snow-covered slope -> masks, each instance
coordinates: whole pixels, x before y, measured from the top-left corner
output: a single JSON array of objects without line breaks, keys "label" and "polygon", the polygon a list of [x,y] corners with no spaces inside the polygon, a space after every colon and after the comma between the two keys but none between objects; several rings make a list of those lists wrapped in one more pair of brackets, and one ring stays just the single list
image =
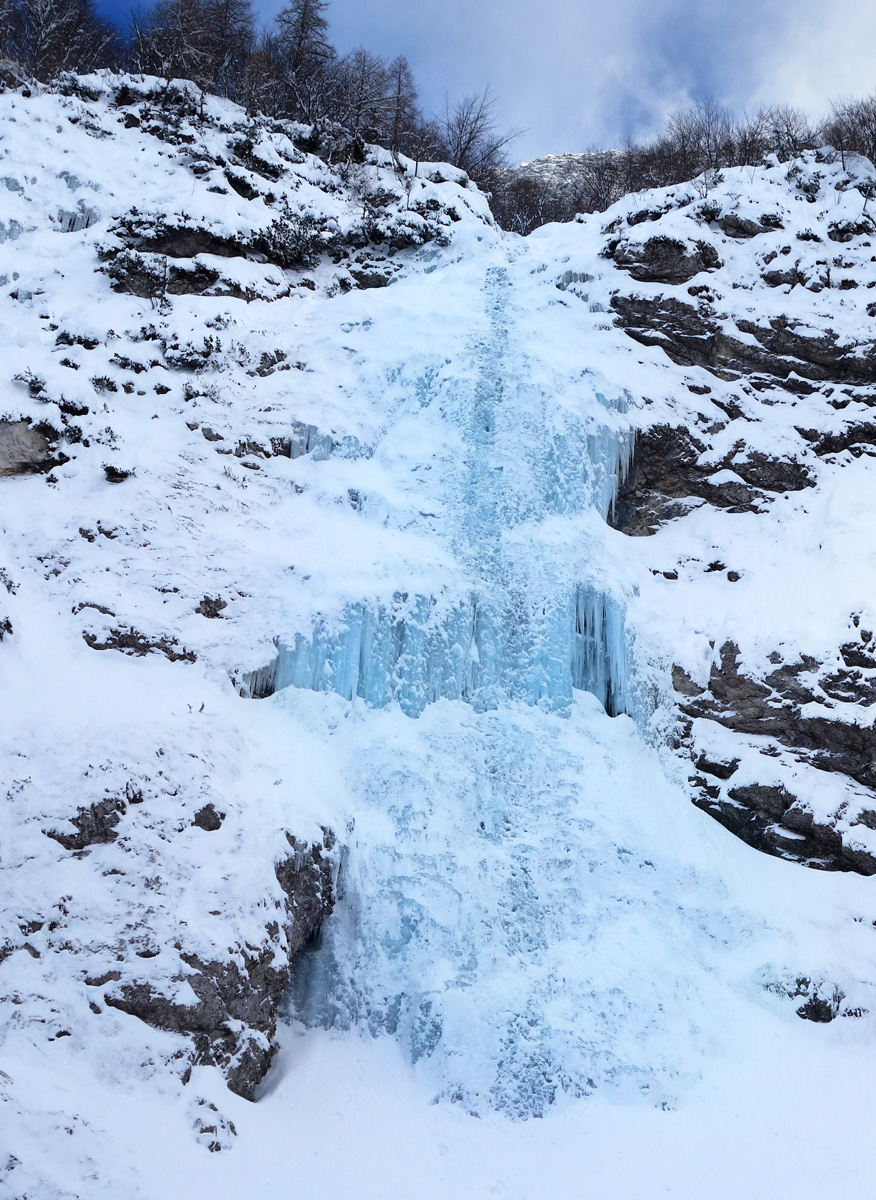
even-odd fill
[{"label": "snow-covered slope", "polygon": [[[4,928],[0,942],[4,1183],[8,1196],[279,1196],[332,1178],[337,1196],[580,1194],[583,1169],[596,1196],[641,1193],[642,1171],[610,1162],[628,1137],[642,1137],[664,1193],[693,1196],[715,1164],[683,1148],[699,1135],[694,1110],[736,1115],[755,1074],[762,1099],[739,1127],[749,1139],[805,1071],[834,1071],[856,1136],[870,1084],[854,1063],[873,1043],[874,954],[869,806],[867,687],[869,616],[867,401],[874,371],[869,328],[868,164],[809,158],[625,201],[607,214],[517,240],[496,230],[482,196],[451,166],[415,164],[325,130],[262,121],[222,102],[152,80],[91,78],[57,93],[0,96],[4,360],[0,428]],[[779,1160],[797,1195],[815,1195],[826,1181],[796,1140]],[[691,803],[692,798],[774,856],[761,855]],[[690,1186],[674,1178],[676,1155],[697,1162]],[[847,1178],[864,1179],[871,1165],[859,1148]],[[543,1137],[508,1119],[545,1116]],[[793,1101],[795,1120],[813,1123],[813,1107]],[[847,871],[807,871],[784,855]]]}]

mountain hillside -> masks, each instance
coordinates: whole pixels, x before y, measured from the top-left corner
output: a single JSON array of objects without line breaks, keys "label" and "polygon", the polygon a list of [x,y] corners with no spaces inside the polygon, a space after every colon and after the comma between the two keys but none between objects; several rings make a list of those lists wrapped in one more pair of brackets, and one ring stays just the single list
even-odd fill
[{"label": "mountain hillside", "polygon": [[501,232],[464,172],[393,155],[334,128],[265,120],[182,83],[101,74],[0,95],[0,302],[7,349],[0,375],[0,659],[4,901],[0,931],[0,1190],[10,1197],[280,1196],[330,1181],[337,1196],[535,1196],[619,1195],[728,1196],[765,1193],[860,1195],[873,1166],[867,1120],[873,1035],[876,842],[876,557],[872,548],[876,381],[876,172],[867,160],[824,150],[626,198],[607,211],[520,237]]}]

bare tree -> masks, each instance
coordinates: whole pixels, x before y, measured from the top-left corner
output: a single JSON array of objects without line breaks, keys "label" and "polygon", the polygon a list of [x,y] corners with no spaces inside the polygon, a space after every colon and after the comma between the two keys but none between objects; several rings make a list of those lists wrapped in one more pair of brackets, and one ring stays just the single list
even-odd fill
[{"label": "bare tree", "polygon": [[336,66],[336,53],[328,39],[328,22],[325,16],[326,0],[294,0],[278,14],[269,39],[273,46],[270,60],[278,74],[277,103],[274,112],[309,124],[326,117],[334,118],[339,87]]},{"label": "bare tree", "polygon": [[112,63],[118,51],[118,39],[112,27],[99,16],[91,0],[4,0],[0,13],[0,34],[3,44],[3,56],[20,64],[37,79],[50,80],[65,71],[87,72]]},{"label": "bare tree", "polygon": [[383,135],[383,140],[390,149],[407,153],[414,148],[416,131],[422,119],[417,103],[417,90],[409,64],[404,56],[399,56],[386,67],[386,82],[387,88]]},{"label": "bare tree", "polygon": [[843,153],[859,153],[876,163],[876,92],[865,98],[834,101],[831,106],[831,114],[820,130],[821,137]]},{"label": "bare tree", "polygon": [[171,79],[176,78],[189,79],[205,87],[210,84],[212,72],[211,33],[207,5],[200,0],[160,0],[144,19],[136,18],[132,31],[132,64],[137,70]]},{"label": "bare tree", "polygon": [[365,140],[375,142],[380,139],[390,107],[390,80],[385,60],[361,47],[357,47],[339,63],[341,98],[340,121],[353,132],[362,136]]},{"label": "bare tree", "polygon": [[488,180],[490,173],[507,164],[507,149],[523,131],[517,127],[503,132],[498,127],[495,114],[496,100],[488,84],[482,91],[468,94],[451,106],[449,100],[445,99],[444,111],[438,121],[441,149],[445,158],[468,173],[476,182]]},{"label": "bare tree", "polygon": [[706,171],[714,172],[733,163],[734,151],[734,122],[732,112],[709,98],[698,102],[690,108],[671,113],[661,134],[652,145],[655,157],[666,172],[678,178],[690,179]]},{"label": "bare tree", "polygon": [[275,21],[278,41],[288,69],[294,73],[306,72],[315,66],[326,62],[335,56],[335,52],[328,40],[328,22],[325,16],[328,0],[293,0],[290,4],[278,14]]},{"label": "bare tree", "polygon": [[0,0],[0,54],[11,57],[14,46],[17,24],[17,15],[16,6],[13,0]]},{"label": "bare tree", "polygon": [[768,110],[770,129],[774,150],[782,160],[799,154],[802,150],[813,147],[816,139],[808,118],[801,110],[787,105],[777,105]]},{"label": "bare tree", "polygon": [[758,166],[765,156],[772,148],[773,109],[761,106],[752,116],[744,115],[734,126],[735,165],[746,166]]},{"label": "bare tree", "polygon": [[282,115],[284,111],[284,101],[287,91],[284,73],[284,63],[278,40],[273,32],[264,29],[253,42],[249,53],[246,57],[237,86],[240,100],[246,105],[250,115],[259,112]]},{"label": "bare tree", "polygon": [[206,7],[206,29],[210,76],[209,82],[210,90],[234,98],[238,98],[248,58],[252,52],[255,38],[255,21],[251,0],[208,0]]},{"label": "bare tree", "polygon": [[604,211],[623,194],[623,169],[622,156],[616,151],[603,149],[592,145],[585,152],[586,170],[583,174],[582,185],[574,198],[575,212],[595,212]]}]

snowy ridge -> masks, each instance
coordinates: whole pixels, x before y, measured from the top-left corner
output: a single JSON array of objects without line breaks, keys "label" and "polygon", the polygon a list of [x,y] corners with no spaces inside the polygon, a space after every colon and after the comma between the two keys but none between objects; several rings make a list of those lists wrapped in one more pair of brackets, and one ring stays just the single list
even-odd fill
[{"label": "snowy ridge", "polygon": [[[593,1175],[593,1196],[616,1196],[628,1128],[653,1129],[654,1176],[681,1196],[738,1196],[735,1151],[684,1180],[661,1148],[700,1106],[716,1122],[751,1101],[750,1135],[790,1108],[810,1121],[806,1070],[840,1081],[856,1137],[873,1086],[857,1072],[873,1038],[876,906],[866,877],[808,870],[776,855],[812,860],[811,835],[769,818],[807,853],[760,854],[690,803],[705,778],[709,804],[744,807],[753,787],[788,795],[866,863],[872,790],[850,744],[828,764],[790,740],[811,711],[868,739],[864,664],[852,700],[804,699],[838,670],[847,643],[866,656],[875,566],[869,548],[871,342],[865,322],[875,274],[863,221],[869,166],[813,157],[625,200],[609,213],[518,240],[496,230],[482,196],[453,167],[409,163],[330,131],[267,123],[188,89],[107,77],[84,80],[78,94],[2,95],[2,314],[10,346],[0,382],[0,688],[17,701],[0,728],[5,787],[0,1066],[9,1142],[0,1175],[8,1196],[288,1195],[292,1140],[298,1187],[332,1186],[340,1197],[436,1195],[576,1196],[598,1152],[579,1160],[582,1132],[602,1129],[614,1167]],[[815,1196],[832,1176],[798,1145],[766,1147],[800,1196]],[[316,853],[335,910],[308,925],[296,881]],[[768,729],[746,689],[751,680],[783,698],[798,725]],[[424,1132],[451,1151],[427,1181],[417,1156]],[[539,1146],[540,1175],[511,1168],[517,1145]],[[734,1063],[769,1077],[756,1104]],[[398,1130],[371,1133],[373,1112],[391,1113]],[[798,273],[783,284],[765,278],[787,259]],[[857,1185],[870,1171],[864,1151],[850,1176]],[[741,695],[753,724],[732,725]]]}]

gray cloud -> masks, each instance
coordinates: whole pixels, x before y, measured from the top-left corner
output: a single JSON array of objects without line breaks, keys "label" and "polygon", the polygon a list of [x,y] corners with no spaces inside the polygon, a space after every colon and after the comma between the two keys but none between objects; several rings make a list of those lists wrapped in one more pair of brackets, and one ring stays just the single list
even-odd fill
[{"label": "gray cloud", "polygon": [[[386,55],[405,54],[412,64],[426,109],[438,110],[447,91],[451,98],[491,83],[498,97],[500,122],[527,128],[514,151],[521,158],[582,148],[592,142],[617,143],[626,132],[646,137],[672,108],[709,95],[740,109],[784,99],[820,114],[831,96],[870,92],[876,85],[872,48],[876,42],[876,9],[871,0],[833,0],[829,10],[822,0],[599,0],[448,0],[428,5],[419,0],[332,0],[329,10],[333,40],[342,52],[359,44]],[[262,0],[266,15],[282,7],[282,0]]]}]

